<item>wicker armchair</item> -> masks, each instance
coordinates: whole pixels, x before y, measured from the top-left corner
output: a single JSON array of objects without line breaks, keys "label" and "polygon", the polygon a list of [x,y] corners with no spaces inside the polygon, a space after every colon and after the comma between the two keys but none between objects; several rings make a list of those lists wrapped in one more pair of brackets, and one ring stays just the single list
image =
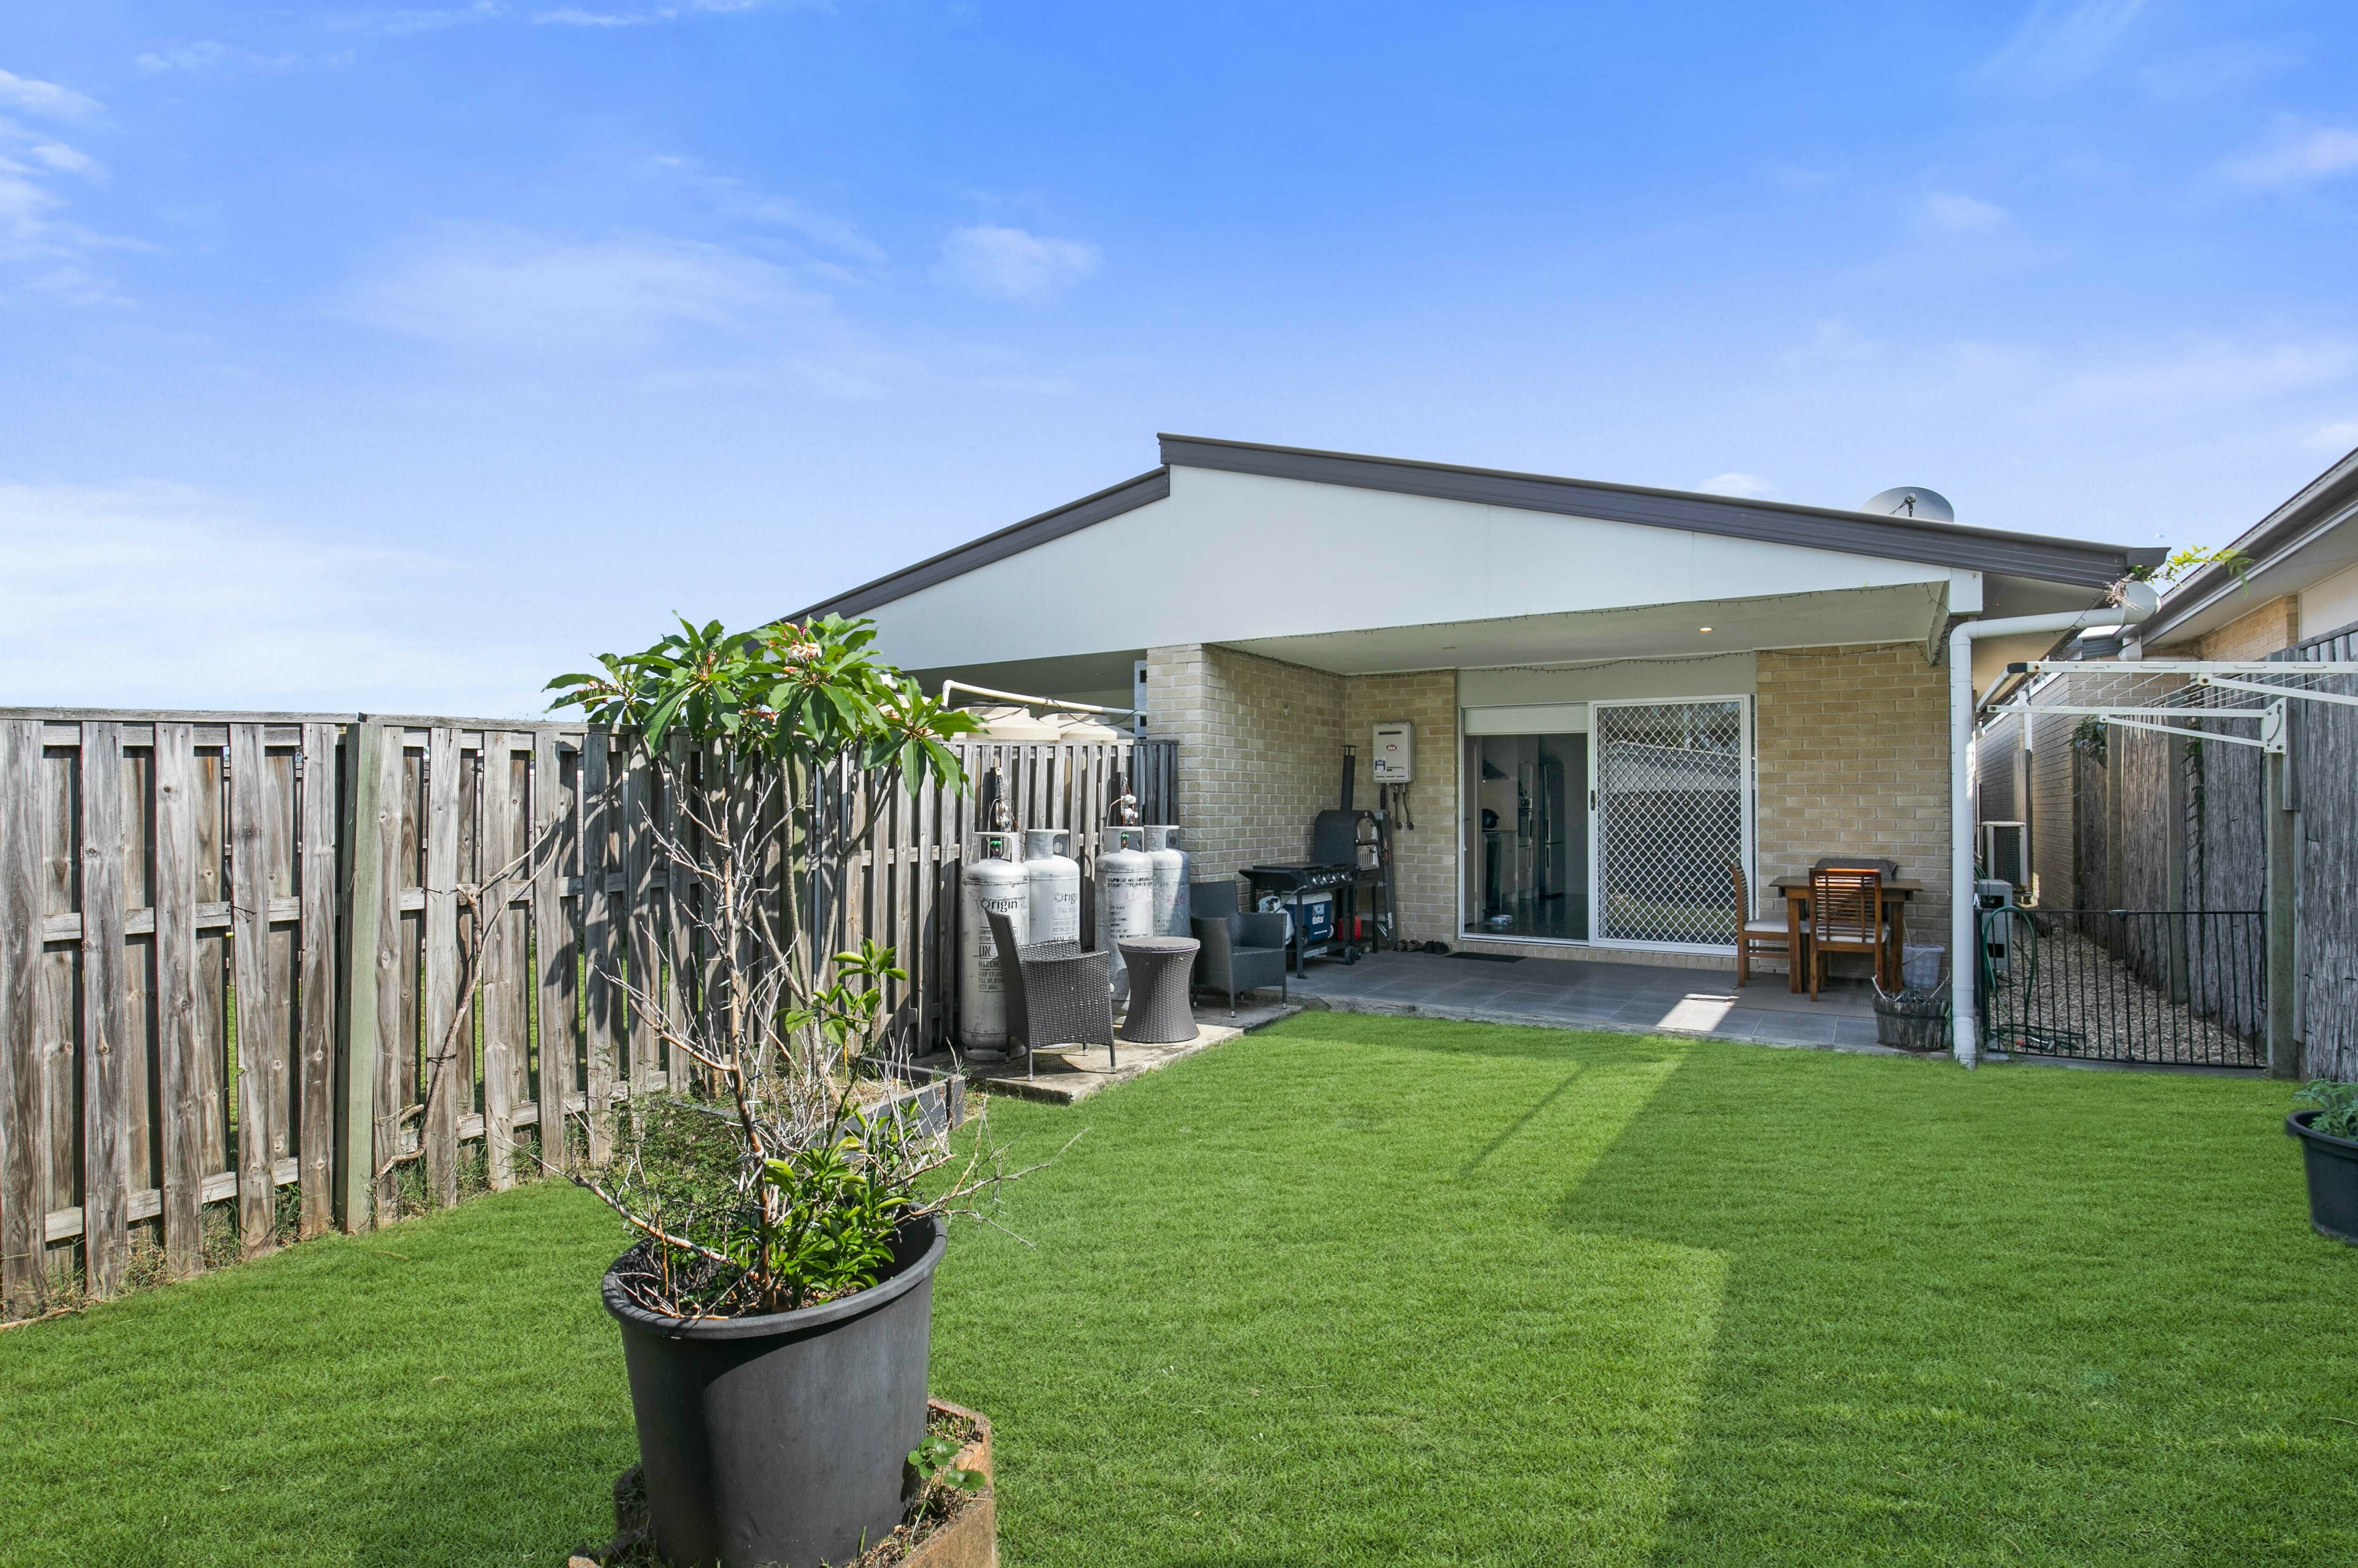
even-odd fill
[{"label": "wicker armchair", "polygon": [[1023,1046],[1027,1077],[1033,1076],[1033,1045],[1104,1044],[1109,1052],[1109,1071],[1118,1066],[1109,979],[1109,954],[1084,950],[1077,942],[1054,942],[1026,946],[1019,944],[1008,916],[986,910],[1004,976],[1010,1037]]},{"label": "wicker armchair", "polygon": [[1214,918],[1198,917],[1192,922],[1195,935],[1201,944],[1201,970],[1206,989],[1227,990],[1232,1017],[1237,1011],[1237,992],[1275,983],[1288,1000],[1285,917],[1281,914],[1230,914]]}]

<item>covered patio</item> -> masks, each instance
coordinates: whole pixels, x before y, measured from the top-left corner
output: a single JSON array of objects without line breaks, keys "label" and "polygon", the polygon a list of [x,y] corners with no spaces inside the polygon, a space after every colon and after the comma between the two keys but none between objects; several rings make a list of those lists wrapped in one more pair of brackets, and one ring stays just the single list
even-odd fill
[{"label": "covered patio", "polygon": [[[1738,989],[1732,972],[1603,961],[1556,963],[1536,958],[1384,952],[1350,965],[1315,961],[1290,982],[1293,998],[1336,1011],[1537,1026],[1687,1034],[1739,1042],[1878,1052],[1871,985],[1865,979],[1835,979],[1825,986],[1817,1000],[1790,991],[1782,973],[1757,971],[1750,984]],[[1198,1004],[1206,1017],[1218,1017],[1218,1010]]]}]

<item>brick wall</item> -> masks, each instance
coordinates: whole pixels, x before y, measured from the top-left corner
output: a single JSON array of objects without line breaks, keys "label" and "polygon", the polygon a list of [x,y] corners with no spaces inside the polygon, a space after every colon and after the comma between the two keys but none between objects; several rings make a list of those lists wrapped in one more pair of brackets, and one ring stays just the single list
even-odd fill
[{"label": "brick wall", "polygon": [[[1878,646],[1790,650],[1758,654],[1756,718],[1758,893],[1776,876],[1803,872],[1823,853],[1850,852],[1896,860],[1904,877],[1927,887],[1908,912],[1911,940],[1946,945],[1949,915],[1949,794],[1946,670],[1929,664],[1920,643]],[[1763,901],[1763,913],[1773,916],[1782,906]]]},{"label": "brick wall", "polygon": [[[1456,939],[1456,774],[1461,749],[1457,734],[1457,689],[1455,671],[1445,670],[1346,678],[1343,741],[1359,746],[1364,771],[1375,723],[1405,719],[1415,726],[1415,776],[1408,791],[1408,815],[1418,825],[1412,832],[1395,823],[1394,884],[1401,915],[1400,935],[1419,941]],[[1372,808],[1378,802],[1364,772],[1358,805]]]},{"label": "brick wall", "polygon": [[1178,741],[1179,820],[1199,879],[1226,875],[1254,862],[1299,862],[1308,856],[1311,821],[1316,811],[1337,804],[1345,683],[1341,676],[1222,648],[1192,643],[1148,650],[1148,721],[1153,736]]},{"label": "brick wall", "polygon": [[2203,660],[2255,661],[2293,645],[2300,640],[2299,625],[2299,599],[2287,595],[2268,602],[2200,639],[2196,656]]}]

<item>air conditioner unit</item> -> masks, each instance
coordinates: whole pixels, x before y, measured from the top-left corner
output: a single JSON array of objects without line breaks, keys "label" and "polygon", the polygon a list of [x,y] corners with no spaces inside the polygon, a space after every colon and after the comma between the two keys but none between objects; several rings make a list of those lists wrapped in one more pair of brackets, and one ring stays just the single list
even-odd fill
[{"label": "air conditioner unit", "polygon": [[2018,892],[2029,886],[2028,849],[2026,823],[2017,821],[1995,821],[1980,823],[1981,860],[1984,873],[1989,880],[2005,881]]}]

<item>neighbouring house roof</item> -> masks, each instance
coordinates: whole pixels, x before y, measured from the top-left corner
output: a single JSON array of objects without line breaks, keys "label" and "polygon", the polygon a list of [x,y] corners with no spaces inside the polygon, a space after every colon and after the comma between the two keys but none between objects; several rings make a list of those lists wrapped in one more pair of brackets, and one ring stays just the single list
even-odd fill
[{"label": "neighbouring house roof", "polygon": [[795,612],[791,618],[861,612],[1168,496],[1173,467],[1213,470],[1772,542],[2096,589],[2109,587],[2136,567],[2158,565],[2167,552],[1858,512],[1391,458],[1166,434],[1159,436],[1163,467],[1011,525]]},{"label": "neighbouring house roof", "polygon": [[[2157,614],[2139,628],[2139,640],[2148,647],[2216,628],[2193,622],[2229,620],[2262,604],[2269,594],[2299,590],[2302,577],[2325,575],[2348,566],[2347,548],[2302,573],[2300,557],[2325,554],[2316,548],[2358,516],[2358,449],[2353,449],[2285,501],[2227,547],[2251,563],[2243,572],[2219,561],[2201,568],[2170,589]],[[2246,586],[2266,579],[2268,586],[2263,593],[2248,593]]]}]

